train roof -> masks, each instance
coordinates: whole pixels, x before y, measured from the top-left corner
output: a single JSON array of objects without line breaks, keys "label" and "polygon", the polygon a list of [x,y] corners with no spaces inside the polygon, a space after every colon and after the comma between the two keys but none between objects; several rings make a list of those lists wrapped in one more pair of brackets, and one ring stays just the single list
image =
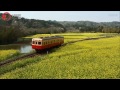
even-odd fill
[{"label": "train roof", "polygon": [[57,36],[59,35],[55,36],[50,36],[44,37],[34,38],[31,40],[46,40],[59,38],[65,38],[62,36]]}]

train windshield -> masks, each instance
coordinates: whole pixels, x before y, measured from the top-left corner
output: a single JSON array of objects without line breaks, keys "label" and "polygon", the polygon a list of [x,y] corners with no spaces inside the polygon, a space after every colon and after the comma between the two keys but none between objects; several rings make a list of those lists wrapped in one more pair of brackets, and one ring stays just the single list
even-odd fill
[{"label": "train windshield", "polygon": [[39,45],[41,45],[41,42],[38,42]]}]

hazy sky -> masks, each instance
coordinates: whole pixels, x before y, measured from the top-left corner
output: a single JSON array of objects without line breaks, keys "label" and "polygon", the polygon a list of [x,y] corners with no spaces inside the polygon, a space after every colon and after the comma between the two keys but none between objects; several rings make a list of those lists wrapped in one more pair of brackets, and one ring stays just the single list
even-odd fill
[{"label": "hazy sky", "polygon": [[49,20],[64,21],[87,21],[102,22],[109,22],[116,21],[120,21],[120,17],[119,16],[120,12],[118,11],[1,11],[0,13],[9,12],[10,14],[15,15],[15,14],[21,17],[27,18],[30,19],[34,19],[45,20]]}]

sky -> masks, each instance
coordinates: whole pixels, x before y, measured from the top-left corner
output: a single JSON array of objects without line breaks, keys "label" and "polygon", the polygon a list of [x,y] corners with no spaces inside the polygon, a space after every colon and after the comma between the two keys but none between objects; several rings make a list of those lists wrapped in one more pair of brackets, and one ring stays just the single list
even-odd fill
[{"label": "sky", "polygon": [[101,22],[109,22],[116,21],[120,21],[120,11],[0,11],[0,13],[8,12],[12,15],[17,15],[15,16],[23,17],[29,19],[34,19],[45,20],[49,20],[64,21],[86,21]]}]

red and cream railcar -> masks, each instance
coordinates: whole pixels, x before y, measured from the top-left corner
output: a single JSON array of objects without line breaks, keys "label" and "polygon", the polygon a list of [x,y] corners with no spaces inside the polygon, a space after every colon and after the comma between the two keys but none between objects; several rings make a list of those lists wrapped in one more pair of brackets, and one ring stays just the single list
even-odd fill
[{"label": "red and cream railcar", "polygon": [[53,47],[58,46],[64,43],[64,37],[60,36],[50,36],[52,37],[47,37],[33,38],[32,41],[32,48],[34,49],[38,52],[42,50],[47,49]]}]

